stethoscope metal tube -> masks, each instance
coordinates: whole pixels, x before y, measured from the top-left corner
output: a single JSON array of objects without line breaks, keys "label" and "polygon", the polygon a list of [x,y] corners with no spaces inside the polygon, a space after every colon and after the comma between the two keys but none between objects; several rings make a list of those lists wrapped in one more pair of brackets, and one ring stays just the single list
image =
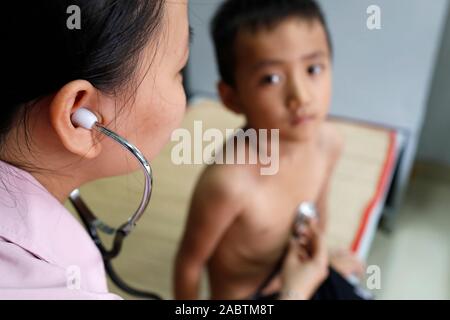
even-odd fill
[{"label": "stethoscope metal tube", "polygon": [[[116,229],[109,226],[96,217],[83,200],[78,189],[74,190],[68,198],[78,213],[89,234],[99,249],[102,255],[106,270],[112,281],[121,289],[133,295],[144,298],[153,299],[162,299],[156,294],[136,289],[128,285],[118,276],[113,267],[111,261],[113,258],[117,257],[121,250],[124,238],[134,229],[138,220],[140,219],[149,203],[151,197],[153,185],[153,177],[151,165],[146,159],[140,150],[126,140],[97,122],[92,123],[95,116],[86,109],[82,109],[73,119],[82,126],[89,129],[94,129],[112,139],[129,152],[138,160],[144,174],[145,181],[144,186],[144,190],[140,205],[126,223]],[[104,246],[97,231],[99,230],[109,235],[114,235],[112,248],[109,250]]]},{"label": "stethoscope metal tube", "polygon": [[151,197],[153,184],[153,178],[151,166],[142,153],[133,145],[126,140],[105,127],[101,126],[100,124],[96,123],[95,128],[100,132],[109,137],[115,141],[120,145],[131,153],[138,161],[142,167],[145,178],[144,192],[142,198],[141,202],[139,206],[136,211],[128,221],[117,230],[124,232],[125,236],[129,234],[133,229],[136,225],[136,222],[140,219],[149,203]]}]

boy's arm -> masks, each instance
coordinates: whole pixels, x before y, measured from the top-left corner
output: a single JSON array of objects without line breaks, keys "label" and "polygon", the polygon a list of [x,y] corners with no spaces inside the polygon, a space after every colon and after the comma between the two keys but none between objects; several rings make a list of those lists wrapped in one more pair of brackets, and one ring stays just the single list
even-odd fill
[{"label": "boy's arm", "polygon": [[344,139],[331,124],[328,124],[328,127],[326,131],[325,138],[327,142],[326,145],[326,149],[325,153],[328,159],[327,171],[324,185],[323,186],[318,200],[317,207],[319,215],[319,227],[321,231],[326,232],[327,228],[328,216],[328,195],[330,190],[331,180],[333,176],[334,171],[339,160],[341,156],[344,146]]},{"label": "boy's arm", "polygon": [[233,188],[225,186],[219,187],[213,187],[207,182],[201,182],[194,195],[185,231],[176,260],[175,275],[175,299],[186,300],[191,300],[198,299],[199,291],[199,286],[202,272],[207,262],[212,255],[222,237],[241,211],[240,205],[242,204],[240,197],[242,193],[238,192],[236,186]]}]

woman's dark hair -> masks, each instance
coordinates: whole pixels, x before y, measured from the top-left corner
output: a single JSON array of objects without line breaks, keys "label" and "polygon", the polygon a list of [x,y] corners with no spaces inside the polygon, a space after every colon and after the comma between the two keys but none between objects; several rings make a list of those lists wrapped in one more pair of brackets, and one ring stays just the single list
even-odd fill
[{"label": "woman's dark hair", "polygon": [[[89,81],[94,87],[108,94],[115,94],[129,86],[134,80],[135,73],[143,48],[159,34],[164,12],[164,0],[47,0],[23,1],[13,0],[1,5],[4,14],[1,40],[4,54],[2,73],[4,84],[2,97],[0,123],[0,152],[5,137],[18,120],[23,120],[24,115],[34,102],[57,91],[70,81],[81,79]],[[71,27],[69,21],[76,11],[70,11],[72,7],[79,8],[79,29]]]},{"label": "woman's dark hair", "polygon": [[331,39],[325,18],[318,4],[313,0],[226,0],[219,8],[211,24],[211,34],[214,42],[219,72],[222,79],[226,84],[235,85],[234,73],[235,63],[235,41],[240,31],[249,31],[254,33],[263,28],[272,28],[287,18],[296,17],[309,21],[319,21],[324,28],[326,33],[330,51],[332,51],[332,44]]}]

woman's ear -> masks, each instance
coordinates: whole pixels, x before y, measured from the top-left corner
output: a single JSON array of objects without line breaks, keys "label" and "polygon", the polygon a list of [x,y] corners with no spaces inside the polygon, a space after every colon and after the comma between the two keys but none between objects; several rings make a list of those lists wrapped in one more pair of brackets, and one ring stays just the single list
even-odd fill
[{"label": "woman's ear", "polygon": [[82,80],[76,80],[67,84],[55,94],[50,105],[50,121],[57,135],[62,143],[68,151],[86,158],[92,159],[99,155],[101,151],[101,145],[96,138],[97,133],[93,130],[88,130],[74,125],[71,120],[71,116],[78,108],[83,107],[87,108],[95,114],[101,124],[102,120],[101,115],[97,112],[98,108],[98,91],[88,81]]},{"label": "woman's ear", "polygon": [[219,94],[224,105],[230,110],[238,114],[242,114],[243,112],[240,107],[238,101],[238,97],[235,89],[234,88],[223,81],[220,81],[217,86]]}]

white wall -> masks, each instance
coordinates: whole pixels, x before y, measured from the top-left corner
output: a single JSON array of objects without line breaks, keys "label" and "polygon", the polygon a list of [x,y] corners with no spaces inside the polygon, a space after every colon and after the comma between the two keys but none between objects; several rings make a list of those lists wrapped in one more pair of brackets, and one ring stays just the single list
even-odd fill
[{"label": "white wall", "polygon": [[436,67],[428,107],[425,123],[419,147],[419,160],[434,162],[450,166],[450,9],[449,11],[446,26],[439,58]]}]

